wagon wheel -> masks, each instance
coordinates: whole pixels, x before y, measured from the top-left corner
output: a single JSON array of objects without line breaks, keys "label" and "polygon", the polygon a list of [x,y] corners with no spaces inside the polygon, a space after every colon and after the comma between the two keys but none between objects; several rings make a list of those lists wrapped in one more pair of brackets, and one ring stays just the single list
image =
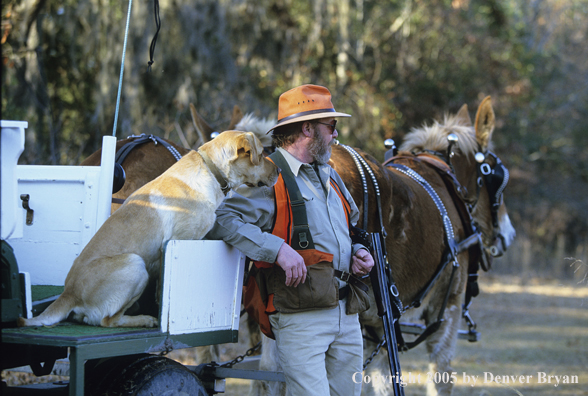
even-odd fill
[{"label": "wagon wheel", "polygon": [[163,356],[143,354],[90,361],[86,364],[86,395],[93,396],[146,396],[155,395],[178,396],[207,396],[207,392],[198,377],[191,371],[179,363]]}]

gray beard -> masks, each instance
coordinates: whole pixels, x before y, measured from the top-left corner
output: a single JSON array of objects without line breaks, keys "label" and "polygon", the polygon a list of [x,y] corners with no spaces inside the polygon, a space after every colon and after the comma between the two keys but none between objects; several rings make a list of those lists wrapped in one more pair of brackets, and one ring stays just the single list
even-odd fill
[{"label": "gray beard", "polygon": [[327,164],[331,156],[332,148],[332,144],[328,144],[323,137],[321,133],[315,130],[313,138],[308,147],[309,153],[316,163],[323,164]]}]

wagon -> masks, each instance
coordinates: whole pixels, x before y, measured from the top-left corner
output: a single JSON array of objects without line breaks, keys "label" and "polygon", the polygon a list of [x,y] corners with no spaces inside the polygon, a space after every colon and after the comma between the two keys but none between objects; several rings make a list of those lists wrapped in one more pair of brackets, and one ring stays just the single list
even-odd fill
[{"label": "wagon", "polygon": [[5,387],[3,394],[42,394],[75,396],[100,394],[151,395],[203,395],[223,392],[225,377],[236,377],[254,379],[283,380],[283,374],[205,365],[194,367],[183,366],[163,355],[175,349],[237,342],[244,270],[246,257],[240,252],[221,241],[200,241],[170,240],[162,248],[163,265],[153,301],[159,316],[159,327],[151,329],[139,328],[105,328],[67,322],[51,327],[15,327],[16,318],[37,316],[62,292],[65,278],[74,260],[110,214],[116,139],[107,135],[103,139],[101,166],[58,166],[18,165],[18,159],[24,148],[26,122],[2,120],[1,125],[1,159],[2,339],[2,370],[28,365],[36,376],[51,374],[56,362],[69,359],[69,382],[22,387]]}]

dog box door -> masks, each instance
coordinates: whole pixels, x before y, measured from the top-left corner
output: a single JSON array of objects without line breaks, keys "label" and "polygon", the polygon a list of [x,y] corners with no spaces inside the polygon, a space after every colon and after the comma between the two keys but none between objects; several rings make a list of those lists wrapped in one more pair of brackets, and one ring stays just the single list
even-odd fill
[{"label": "dog box door", "polygon": [[170,334],[180,334],[199,333],[220,330],[231,330],[238,331],[245,260],[245,256],[238,250],[221,241],[199,240],[195,241],[179,240],[171,240],[166,245],[164,251],[163,282],[161,310],[161,330]]}]

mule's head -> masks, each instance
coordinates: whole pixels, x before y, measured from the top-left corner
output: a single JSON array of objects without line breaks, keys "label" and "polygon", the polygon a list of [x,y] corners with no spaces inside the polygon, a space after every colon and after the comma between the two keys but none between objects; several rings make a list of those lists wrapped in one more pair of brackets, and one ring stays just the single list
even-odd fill
[{"label": "mule's head", "polygon": [[492,257],[500,257],[513,241],[515,233],[504,203],[503,194],[509,178],[508,170],[496,155],[491,150],[491,139],[495,124],[495,117],[490,97],[485,97],[478,109],[474,126],[465,104],[456,115],[445,117],[444,124],[436,123],[408,135],[401,149],[415,152],[431,152],[446,160],[451,166],[460,185],[462,198],[469,205],[475,227],[481,232],[487,264],[491,265]]},{"label": "mule's head", "polygon": [[[477,148],[473,160],[475,176],[470,176],[470,186],[468,192],[468,198],[472,207],[472,216],[476,225],[482,233],[482,238],[487,255],[491,257],[500,257],[511,244],[516,233],[509,218],[503,196],[504,192],[509,180],[509,172],[498,156],[491,149],[491,139],[495,124],[495,117],[489,95],[483,100],[478,109],[474,125]],[[475,187],[471,185],[471,180],[475,180]]]},{"label": "mule's head", "polygon": [[[194,105],[190,102],[189,106],[191,114],[194,127],[199,136],[200,143],[203,144],[210,141],[219,134],[215,129],[211,127],[208,123],[197,111]],[[236,129],[241,131],[245,131],[247,130],[236,128],[236,124],[240,123],[243,118],[243,113],[239,106],[235,105],[233,109],[232,116],[229,125],[225,130],[232,130]]]}]

